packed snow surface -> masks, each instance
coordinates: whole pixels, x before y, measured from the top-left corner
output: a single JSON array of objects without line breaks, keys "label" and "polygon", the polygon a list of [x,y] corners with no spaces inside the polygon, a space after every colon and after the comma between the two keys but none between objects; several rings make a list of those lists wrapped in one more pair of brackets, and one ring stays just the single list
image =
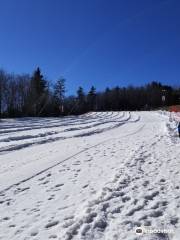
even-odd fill
[{"label": "packed snow surface", "polygon": [[[135,240],[142,239],[151,240],[180,239],[180,141],[178,137],[176,120],[167,113],[161,112],[92,112],[84,115],[59,118],[38,118],[8,119],[0,120],[0,240],[46,240],[50,239],[67,240],[91,240],[95,239],[104,240]],[[139,235],[135,231],[140,231]]]}]

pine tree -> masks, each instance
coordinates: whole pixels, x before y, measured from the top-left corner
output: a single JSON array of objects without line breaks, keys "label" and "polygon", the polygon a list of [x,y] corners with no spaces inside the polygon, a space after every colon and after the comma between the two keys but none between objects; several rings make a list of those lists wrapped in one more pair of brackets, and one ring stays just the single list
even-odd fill
[{"label": "pine tree", "polygon": [[38,97],[40,97],[45,92],[47,85],[46,81],[44,79],[43,74],[42,76],[41,71],[39,67],[35,70],[35,71],[32,77],[31,84],[32,90],[33,90],[35,95]]},{"label": "pine tree", "polygon": [[78,113],[84,113],[86,110],[86,99],[84,91],[82,87],[79,87],[78,91],[77,89],[77,94],[78,108]]},{"label": "pine tree", "polygon": [[89,109],[88,110],[92,111],[96,109],[96,90],[94,86],[92,86],[89,92],[87,97],[88,103],[88,107]]},{"label": "pine tree", "polygon": [[29,94],[32,111],[33,115],[37,116],[38,115],[42,112],[42,110],[44,107],[47,100],[47,82],[44,78],[39,67],[35,70],[35,71],[31,79],[30,88],[30,94]]},{"label": "pine tree", "polygon": [[84,91],[82,87],[78,87],[80,88],[77,90],[77,97],[79,101],[80,102],[85,101],[85,95]]},{"label": "pine tree", "polygon": [[58,108],[62,114],[64,111],[64,107],[65,91],[66,91],[65,88],[65,79],[61,78],[62,79],[59,79],[56,83],[54,87],[54,95],[56,103],[58,106]]}]

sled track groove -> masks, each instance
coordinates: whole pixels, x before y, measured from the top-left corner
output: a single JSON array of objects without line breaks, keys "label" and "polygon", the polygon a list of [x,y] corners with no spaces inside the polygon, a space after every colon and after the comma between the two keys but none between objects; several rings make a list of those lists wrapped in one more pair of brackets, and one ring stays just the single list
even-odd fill
[{"label": "sled track groove", "polygon": [[[119,127],[124,124],[139,121],[139,118],[135,119],[137,120],[130,121],[131,117],[131,115],[127,116],[126,118],[121,120],[124,116],[124,114],[122,114],[118,119],[120,120],[115,120],[111,119],[110,121],[105,121],[94,124],[92,126],[80,127],[72,128],[68,128],[58,132],[57,132],[52,133],[51,131],[49,135],[56,135],[62,133],[64,133],[70,131],[80,131],[88,129],[90,129],[91,130],[83,133],[78,133],[71,136],[62,136],[52,137],[45,139],[41,139],[41,137],[43,137],[47,136],[45,133],[44,136],[40,134],[36,136],[40,139],[37,141],[29,142],[21,144],[12,145],[8,145],[10,146],[0,148],[0,155],[8,153],[12,151],[15,151],[32,146],[37,145],[49,143],[72,138],[76,138],[86,136],[90,136],[95,134],[99,134]],[[35,139],[35,137],[33,135],[32,138],[31,138],[26,135],[24,136],[21,137],[23,138],[17,137],[20,139],[14,139],[14,141],[17,140],[28,140]],[[112,122],[112,126],[98,129],[92,129],[92,128],[97,126],[101,126],[105,124],[111,124]],[[6,142],[6,139],[4,139],[4,142]],[[0,142],[3,142],[3,138],[2,140]],[[7,140],[7,142],[12,142]],[[13,138],[12,136],[11,139]]]},{"label": "sled track groove", "polygon": [[[23,183],[24,183],[46,172],[51,169],[52,169],[57,166],[60,165],[65,162],[87,151],[100,145],[113,140],[117,140],[120,138],[117,138],[113,137],[115,138],[110,138],[103,141],[88,148],[86,148],[80,151],[75,154],[72,155],[67,158],[66,158],[55,164],[54,164],[51,166],[40,171],[33,175],[18,182],[14,184],[13,184],[6,188],[0,191],[0,195],[14,187],[18,186]],[[126,135],[121,136],[121,138],[123,138],[134,135],[142,131],[145,126],[145,124],[143,124],[143,125],[136,130],[136,131]]]}]

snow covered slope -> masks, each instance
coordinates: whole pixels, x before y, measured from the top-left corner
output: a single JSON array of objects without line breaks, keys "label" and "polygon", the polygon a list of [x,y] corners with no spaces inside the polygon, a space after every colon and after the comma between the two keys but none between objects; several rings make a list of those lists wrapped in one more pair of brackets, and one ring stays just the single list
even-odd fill
[{"label": "snow covered slope", "polygon": [[[169,239],[178,240],[180,235],[180,141],[177,136],[176,123],[169,120],[169,116],[160,112],[93,112],[77,117],[73,116],[62,118],[32,118],[4,120],[0,120],[0,240],[26,240],[30,239],[37,240],[55,239],[62,240],[90,240],[97,239],[106,240]],[[145,233],[139,235],[135,233],[136,227],[142,227]],[[162,232],[157,234],[155,230],[159,230]],[[153,232],[147,234],[148,230]]]}]

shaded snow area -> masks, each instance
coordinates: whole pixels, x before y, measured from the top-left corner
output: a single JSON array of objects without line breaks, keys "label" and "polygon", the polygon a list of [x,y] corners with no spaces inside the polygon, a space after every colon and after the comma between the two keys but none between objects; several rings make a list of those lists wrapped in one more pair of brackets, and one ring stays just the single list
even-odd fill
[{"label": "shaded snow area", "polygon": [[0,120],[0,240],[46,240],[50,239],[67,240],[91,240],[95,239],[104,240],[168,240],[180,240],[180,142],[177,131],[177,124],[167,113],[159,112],[93,112],[78,117],[52,118],[33,118]]}]

